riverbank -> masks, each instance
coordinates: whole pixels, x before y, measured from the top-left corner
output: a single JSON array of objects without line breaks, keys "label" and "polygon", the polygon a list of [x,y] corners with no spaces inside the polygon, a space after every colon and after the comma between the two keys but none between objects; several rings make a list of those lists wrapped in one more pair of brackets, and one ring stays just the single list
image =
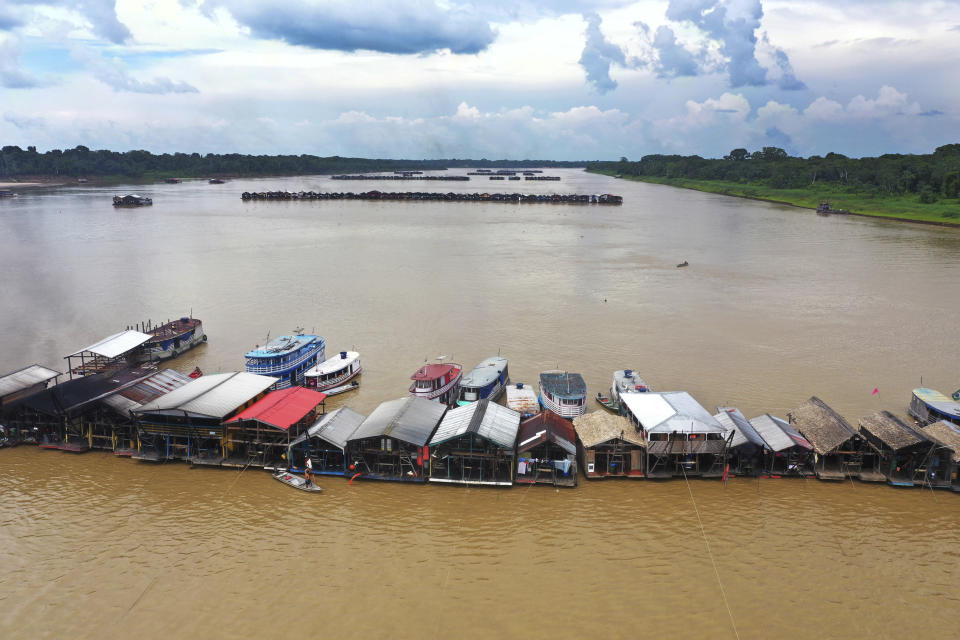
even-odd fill
[{"label": "riverbank", "polygon": [[[883,196],[871,193],[853,192],[829,186],[799,189],[779,189],[756,184],[746,184],[723,181],[641,176],[623,176],[624,179],[696,190],[723,195],[766,201],[815,210],[820,202],[829,201],[834,209],[844,209],[855,215],[946,226],[960,226],[960,201],[940,201],[930,204],[920,203],[916,195],[902,196]],[[614,171],[586,170],[590,172],[614,176]]]}]

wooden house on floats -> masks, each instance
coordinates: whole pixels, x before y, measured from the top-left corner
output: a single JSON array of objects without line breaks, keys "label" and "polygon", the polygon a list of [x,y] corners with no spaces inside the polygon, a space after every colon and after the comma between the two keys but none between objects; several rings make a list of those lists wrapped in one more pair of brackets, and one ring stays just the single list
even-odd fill
[{"label": "wooden house on floats", "polygon": [[429,443],[429,478],[430,482],[494,486],[512,486],[515,466],[515,446],[521,417],[519,413],[485,398],[448,410]]},{"label": "wooden house on floats", "polygon": [[728,460],[730,471],[736,475],[757,476],[761,474],[767,446],[763,439],[742,413],[735,407],[722,407],[717,407],[717,412],[714,416],[721,425],[729,432],[733,434],[728,445]]},{"label": "wooden house on floats", "polygon": [[960,492],[960,427],[948,421],[939,421],[921,428],[923,435],[937,445],[934,450],[927,468],[927,480],[933,488],[947,488]]},{"label": "wooden house on floats", "polygon": [[728,440],[731,435],[718,421],[687,392],[648,392],[624,394],[621,397],[626,417],[643,433],[646,443],[645,475],[649,478],[665,478],[679,476],[721,477],[725,470]]},{"label": "wooden house on floats", "polygon": [[806,477],[814,475],[814,449],[812,444],[784,420],[768,413],[751,419],[749,422],[763,439],[766,446],[762,467],[761,476],[770,478],[793,477]]},{"label": "wooden house on floats", "polygon": [[[862,438],[843,417],[838,414],[818,397],[812,396],[808,401],[788,413],[790,424],[814,447],[816,476],[822,480],[842,480],[848,477],[861,477],[864,445]],[[877,471],[867,470],[862,479],[869,480],[876,480]]]},{"label": "wooden house on floats", "polygon": [[110,336],[64,357],[67,362],[67,369],[70,378],[136,367],[138,363],[149,360],[148,350],[146,345],[154,336],[134,330],[127,330]]},{"label": "wooden house on floats", "polygon": [[913,390],[910,404],[907,412],[922,425],[930,424],[942,420],[960,426],[960,402],[935,390],[921,387]]},{"label": "wooden house on floats", "polygon": [[347,407],[341,407],[322,416],[302,434],[291,442],[287,452],[286,465],[289,471],[300,472],[304,470],[306,456],[310,457],[314,473],[326,475],[344,475],[347,471],[345,453],[348,440],[367,417]]},{"label": "wooden house on floats", "polygon": [[137,420],[139,450],[133,457],[140,460],[157,461],[178,459],[201,463],[214,464],[228,460],[234,445],[228,442],[225,421],[260,400],[269,388],[276,384],[276,378],[243,372],[204,375],[135,409],[133,413]]},{"label": "wooden house on floats", "polygon": [[130,457],[137,453],[137,435],[136,420],[133,412],[145,404],[190,382],[191,378],[186,375],[172,369],[162,369],[119,389],[102,400],[102,404],[111,410],[99,414],[100,418],[96,425],[96,438],[100,438],[103,443],[108,443],[116,455],[126,457]]},{"label": "wooden house on floats", "polygon": [[640,432],[626,418],[608,413],[596,411],[574,418],[573,423],[577,438],[579,464],[588,480],[613,477],[644,478],[645,441]]},{"label": "wooden house on floats", "polygon": [[888,411],[881,411],[859,419],[860,432],[869,448],[864,451],[863,458],[864,471],[873,470],[886,479],[888,483],[897,486],[913,486],[917,484],[924,484],[927,466],[934,444],[921,433],[908,425]]},{"label": "wooden house on floats", "polygon": [[0,424],[4,425],[5,432],[0,433],[0,438],[4,439],[6,446],[14,446],[24,440],[33,439],[33,434],[29,429],[24,433],[8,418],[12,418],[15,412],[9,409],[13,402],[44,390],[62,374],[54,370],[35,364],[7,374],[0,377]]},{"label": "wooden house on floats", "polygon": [[[226,443],[234,462],[238,462],[242,465],[267,466],[284,466],[282,461],[291,443],[308,429],[324,411],[325,394],[302,387],[289,387],[269,392],[253,404],[224,422]],[[197,461],[203,464],[208,458]]]},{"label": "wooden house on floats", "polygon": [[552,411],[544,411],[520,423],[517,438],[517,467],[515,479],[516,484],[547,484],[559,487],[573,487],[577,486],[576,435],[572,423]]},{"label": "wooden house on floats", "polygon": [[445,404],[421,397],[410,396],[382,403],[362,422],[348,439],[346,452],[349,472],[362,478],[386,480],[425,482],[429,456],[429,441],[447,409]]}]

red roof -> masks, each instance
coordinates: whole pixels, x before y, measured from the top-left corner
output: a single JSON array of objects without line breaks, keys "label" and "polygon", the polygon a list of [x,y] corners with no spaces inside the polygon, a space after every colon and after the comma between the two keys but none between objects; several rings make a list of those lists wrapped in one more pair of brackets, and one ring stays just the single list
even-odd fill
[{"label": "red roof", "polygon": [[420,368],[416,373],[411,376],[411,380],[433,380],[441,377],[448,373],[454,373],[454,376],[462,370],[461,366],[457,364],[427,364]]},{"label": "red roof", "polygon": [[326,399],[326,394],[301,387],[292,387],[285,389],[271,392],[267,394],[260,400],[227,422],[231,423],[243,420],[255,420],[283,430],[288,430],[291,426],[305,417],[315,408]]}]

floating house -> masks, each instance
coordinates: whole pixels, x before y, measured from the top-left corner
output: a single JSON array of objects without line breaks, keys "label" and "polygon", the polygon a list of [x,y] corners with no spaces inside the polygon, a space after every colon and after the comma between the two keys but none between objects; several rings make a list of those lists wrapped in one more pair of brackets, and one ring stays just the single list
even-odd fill
[{"label": "floating house", "polygon": [[127,330],[108,337],[65,357],[70,378],[126,368],[134,368],[139,362],[146,361],[144,344],[151,340],[152,336],[148,334],[133,330]]},{"label": "floating house", "polygon": [[742,413],[736,407],[717,407],[717,412],[714,416],[725,429],[733,434],[728,445],[728,459],[731,471],[736,475],[759,476],[763,470],[763,464],[767,446],[764,440]]},{"label": "floating house", "polygon": [[297,334],[281,336],[270,341],[262,347],[258,346],[254,349],[246,353],[246,372],[263,376],[271,376],[277,379],[275,388],[280,389],[303,384],[305,372],[324,360],[325,342],[321,336]]},{"label": "floating house", "polygon": [[[284,389],[269,392],[253,404],[225,422],[226,430],[226,442],[232,458],[244,465],[267,466],[282,466],[282,456],[287,452],[291,442],[307,431],[324,409],[325,394],[302,387],[289,387]],[[203,458],[200,463],[206,462],[210,458]]]},{"label": "floating house", "polygon": [[[862,469],[864,444],[861,437],[842,416],[838,414],[818,397],[814,396],[788,414],[790,424],[808,441],[813,445],[815,454],[815,473],[820,480],[842,480],[847,477],[859,477]],[[868,471],[871,475],[876,472]]]},{"label": "floating house", "polygon": [[623,394],[621,398],[626,417],[644,436],[646,443],[645,475],[649,478],[665,478],[679,476],[721,477],[725,470],[728,439],[733,436],[703,407],[688,392],[648,392]]},{"label": "floating house", "polygon": [[508,361],[505,357],[495,356],[485,359],[469,372],[462,377],[460,384],[458,404],[461,405],[488,398],[495,401],[503,394],[505,387],[509,382]]},{"label": "floating house", "polygon": [[930,485],[936,488],[947,488],[960,492],[960,427],[948,421],[939,421],[921,428],[922,434],[936,445],[927,468],[927,480]]},{"label": "floating house", "polygon": [[0,377],[0,418],[3,414],[2,411],[4,406],[9,404],[18,399],[46,389],[51,381],[55,381],[62,374],[54,370],[35,364],[4,375]]},{"label": "floating house", "polygon": [[859,419],[860,432],[870,449],[864,452],[863,471],[874,470],[889,483],[896,486],[913,486],[918,483],[922,485],[925,481],[926,469],[934,444],[921,433],[908,425],[888,411],[881,411]]},{"label": "floating house", "polygon": [[232,372],[202,376],[133,410],[137,420],[139,449],[133,458],[154,461],[179,459],[210,464],[227,461],[232,453],[232,444],[228,442],[225,421],[260,400],[277,382],[276,378],[243,372]]},{"label": "floating house", "polygon": [[577,486],[576,435],[572,423],[551,411],[545,411],[520,423],[517,438],[517,468],[515,478],[516,484],[547,484],[559,487],[573,487]]},{"label": "floating house", "polygon": [[586,385],[580,373],[571,373],[563,371],[549,371],[539,374],[540,392],[539,400],[544,409],[551,411],[564,418],[570,419],[582,415],[586,412]]},{"label": "floating house", "polygon": [[318,419],[307,431],[291,442],[287,452],[287,467],[290,472],[303,472],[306,456],[309,454],[314,473],[326,475],[344,475],[347,471],[345,453],[348,440],[367,417],[347,407],[340,407]]},{"label": "floating house", "polygon": [[425,482],[429,455],[429,441],[447,409],[446,405],[422,397],[409,396],[380,404],[358,427],[348,440],[346,452],[349,471],[363,478],[387,480]]},{"label": "floating house", "polygon": [[152,199],[146,196],[142,196],[135,194],[128,194],[123,196],[114,196],[112,201],[114,207],[130,207],[147,206],[152,205]]},{"label": "floating house", "polygon": [[644,478],[644,466],[646,441],[633,424],[624,417],[600,412],[593,412],[574,418],[573,424],[577,437],[579,463],[587,479],[596,479],[612,477]]},{"label": "floating house", "polygon": [[95,434],[91,439],[94,447],[100,438],[103,443],[108,442],[114,453],[119,456],[130,457],[137,453],[137,428],[133,412],[149,402],[190,382],[190,377],[172,369],[162,369],[119,389],[103,399],[102,403],[113,411],[101,413],[96,425]]},{"label": "floating house", "polygon": [[784,477],[806,477],[814,475],[814,449],[812,444],[808,441],[786,421],[768,413],[751,419],[750,423],[765,442],[765,450],[761,474],[765,477],[777,478]]},{"label": "floating house", "polygon": [[514,385],[506,385],[506,406],[511,409],[521,414],[522,419],[526,419],[538,414],[541,409],[537,393],[530,387],[521,382]]},{"label": "floating house", "polygon": [[515,463],[515,446],[521,418],[520,413],[491,402],[489,397],[448,410],[429,443],[430,450],[428,474],[431,482],[494,486],[512,486]]},{"label": "floating house", "polygon": [[955,424],[960,426],[960,402],[943,394],[938,391],[926,388],[918,388],[913,390],[910,404],[907,412],[922,425],[933,423],[942,420]]}]

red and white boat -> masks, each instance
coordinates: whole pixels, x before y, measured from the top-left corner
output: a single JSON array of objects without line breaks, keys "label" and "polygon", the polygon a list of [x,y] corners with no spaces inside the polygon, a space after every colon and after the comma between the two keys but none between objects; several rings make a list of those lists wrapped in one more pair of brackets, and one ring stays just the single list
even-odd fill
[{"label": "red and white boat", "polygon": [[410,377],[414,381],[409,390],[411,395],[437,401],[449,405],[456,402],[459,390],[459,385],[462,375],[462,366],[455,363],[440,363],[436,364],[425,364]]}]

